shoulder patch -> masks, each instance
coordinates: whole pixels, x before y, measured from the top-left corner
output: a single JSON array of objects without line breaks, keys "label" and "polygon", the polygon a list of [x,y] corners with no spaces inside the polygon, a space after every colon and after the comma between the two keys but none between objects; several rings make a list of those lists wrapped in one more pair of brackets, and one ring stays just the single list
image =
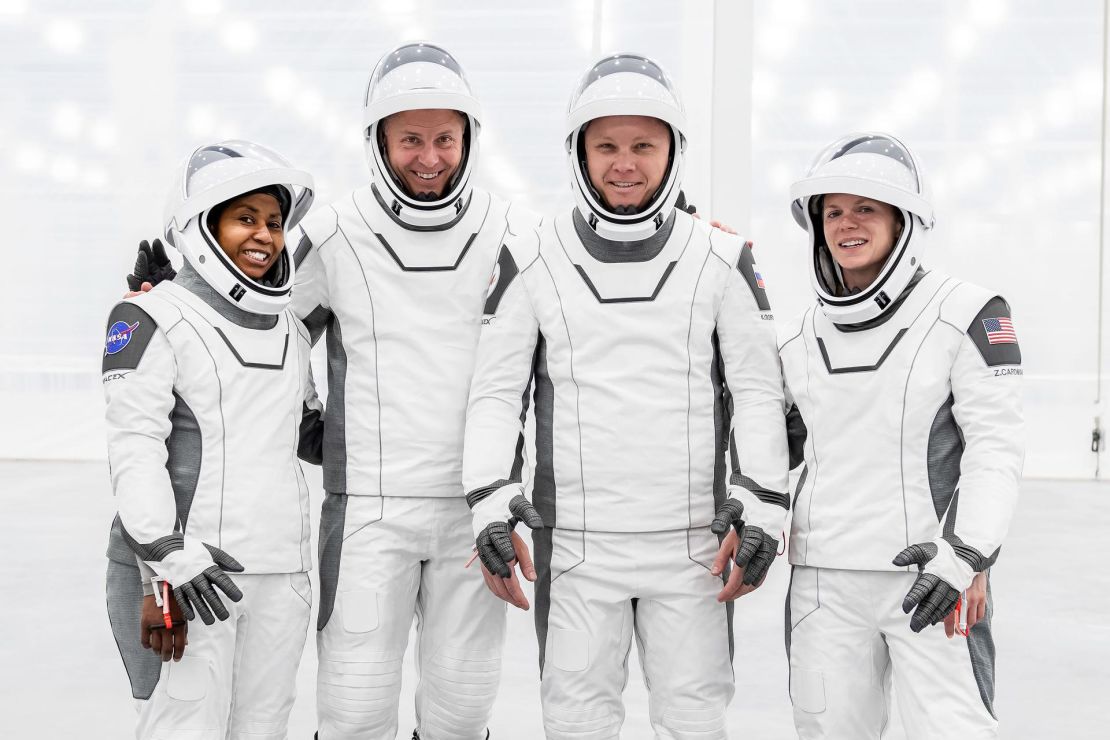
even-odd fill
[{"label": "shoulder patch", "polygon": [[972,321],[966,332],[976,345],[988,368],[1003,365],[1021,365],[1021,354],[1008,303],[998,295],[989,300]]},{"label": "shoulder patch", "polygon": [[757,267],[751,247],[752,243],[748,241],[742,247],[736,268],[746,280],[756,300],[759,310],[764,311],[770,311],[769,299],[766,292],[764,280]]},{"label": "shoulder patch", "polygon": [[483,313],[488,316],[496,314],[497,308],[506,290],[519,273],[519,270],[508,247],[503,245],[499,253],[497,262],[490,279]]},{"label": "shoulder patch", "polygon": [[115,306],[108,319],[102,365],[102,372],[125,369],[136,369],[147,346],[157,330],[157,324],[149,315],[133,302],[123,301]]}]

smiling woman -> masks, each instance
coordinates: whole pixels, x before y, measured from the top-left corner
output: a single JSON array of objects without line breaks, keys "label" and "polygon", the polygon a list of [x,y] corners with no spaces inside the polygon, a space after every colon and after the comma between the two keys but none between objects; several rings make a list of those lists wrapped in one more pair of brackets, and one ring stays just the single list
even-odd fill
[{"label": "smiling woman", "polygon": [[288,198],[277,187],[266,187],[238,197],[214,207],[208,218],[209,227],[223,251],[244,274],[256,281],[262,280],[284,248],[283,211],[282,201],[288,202]]}]

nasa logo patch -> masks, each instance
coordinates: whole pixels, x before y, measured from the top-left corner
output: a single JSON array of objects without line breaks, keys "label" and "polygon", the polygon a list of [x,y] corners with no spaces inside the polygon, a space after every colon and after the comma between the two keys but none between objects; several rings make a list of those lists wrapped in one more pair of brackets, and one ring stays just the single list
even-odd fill
[{"label": "nasa logo patch", "polygon": [[125,349],[130,341],[133,333],[141,323],[137,321],[132,324],[129,324],[123,321],[117,321],[110,326],[106,339],[105,348],[105,355],[113,355]]}]

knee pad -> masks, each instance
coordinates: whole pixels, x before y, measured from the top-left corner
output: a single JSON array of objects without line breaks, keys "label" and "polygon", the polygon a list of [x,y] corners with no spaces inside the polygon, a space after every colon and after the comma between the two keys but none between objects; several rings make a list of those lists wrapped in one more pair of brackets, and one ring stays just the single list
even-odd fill
[{"label": "knee pad", "polygon": [[400,693],[402,659],[382,656],[377,658],[363,655],[357,660],[320,660],[317,681],[317,709],[321,732],[326,738],[361,737],[375,733],[392,736],[396,731],[398,702]]},{"label": "knee pad", "polygon": [[623,718],[614,715],[608,707],[599,707],[587,709],[579,709],[567,707],[552,707],[545,705],[543,709],[543,722],[546,737],[550,740],[608,740],[617,736]]},{"label": "knee pad", "polygon": [[699,740],[724,739],[726,735],[726,723],[724,711],[713,708],[685,708],[672,706],[666,708],[654,719],[659,728],[666,730],[670,734],[663,736],[677,739],[695,738]]},{"label": "knee pad", "polygon": [[500,647],[476,649],[459,646],[446,646],[435,652],[430,658],[421,661],[417,703],[420,736],[428,740],[443,740],[449,738],[474,738],[483,736],[495,699],[500,677]]}]

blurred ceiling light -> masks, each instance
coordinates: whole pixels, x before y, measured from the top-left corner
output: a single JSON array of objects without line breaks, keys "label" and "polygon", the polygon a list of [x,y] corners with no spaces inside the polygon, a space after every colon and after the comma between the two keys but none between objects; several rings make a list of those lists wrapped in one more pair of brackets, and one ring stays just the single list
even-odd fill
[{"label": "blurred ceiling light", "polygon": [[304,120],[315,120],[320,113],[324,103],[322,95],[316,90],[309,89],[300,93],[297,98],[297,112]]},{"label": "blurred ceiling light", "polygon": [[0,0],[0,17],[9,16],[23,15],[27,12],[28,4],[27,0]]},{"label": "blurred ceiling light", "polygon": [[783,59],[794,47],[797,36],[796,29],[783,24],[768,23],[761,26],[756,36],[756,41],[758,58],[768,59],[777,61]]},{"label": "blurred ceiling light", "polygon": [[111,148],[116,144],[117,138],[117,134],[115,126],[108,119],[101,119],[94,124],[90,130],[90,138],[95,147],[100,150],[107,150]]},{"label": "blurred ceiling light", "polygon": [[253,24],[245,20],[240,19],[221,22],[221,39],[226,49],[235,53],[243,53],[251,51],[258,45],[258,32]]},{"label": "blurred ceiling light", "polygon": [[89,190],[101,190],[107,187],[108,183],[108,177],[106,172],[100,168],[87,168],[82,176],[82,182]]},{"label": "blurred ceiling light", "polygon": [[949,52],[955,59],[962,59],[967,57],[975,48],[978,35],[974,27],[966,23],[954,27],[949,31],[947,40]]},{"label": "blurred ceiling light", "polygon": [[222,4],[220,0],[185,0],[184,4],[187,12],[193,15],[212,15],[217,14],[222,11]]},{"label": "blurred ceiling light", "polygon": [[52,130],[60,137],[67,140],[75,139],[81,132],[83,128],[83,117],[79,108],[74,102],[60,102],[55,107],[52,122]]},{"label": "blurred ceiling light", "polygon": [[575,19],[576,38],[581,49],[592,53],[594,30],[595,6],[599,0],[574,0],[572,15]]},{"label": "blurred ceiling light", "polygon": [[811,119],[818,124],[826,125],[835,123],[840,118],[840,102],[838,96],[832,89],[822,88],[811,95],[809,109]]},{"label": "blurred ceiling light", "polygon": [[1073,96],[1079,105],[1084,108],[1093,108],[1102,104],[1103,87],[1102,70],[1094,66],[1081,68],[1074,74],[1071,88]]},{"label": "blurred ceiling light", "polygon": [[59,182],[68,183],[73,181],[79,173],[78,165],[71,158],[63,156],[58,156],[52,163],[50,169],[50,175]]},{"label": "blurred ceiling light", "polygon": [[1065,126],[1073,122],[1075,117],[1074,102],[1069,90],[1057,88],[1047,94],[1041,107],[1044,120],[1049,126],[1057,128]]},{"label": "blurred ceiling light", "polygon": [[80,26],[74,21],[66,19],[53,19],[45,26],[44,38],[49,47],[60,53],[67,54],[75,53],[83,46],[84,34]]},{"label": "blurred ceiling light", "polygon": [[205,138],[212,135],[216,127],[216,119],[211,107],[200,105],[194,105],[188,112],[186,118],[186,128],[190,135],[199,138]]},{"label": "blurred ceiling light", "polygon": [[1008,9],[1005,0],[977,0],[966,4],[967,14],[973,22],[986,26],[996,25],[1006,17]]},{"label": "blurred ceiling light", "polygon": [[45,157],[42,151],[35,145],[23,143],[20,147],[15,157],[15,165],[20,171],[31,174],[40,172],[43,168],[45,164]]},{"label": "blurred ceiling light", "polygon": [[275,67],[267,70],[264,74],[264,88],[269,97],[276,102],[289,101],[298,83],[296,77],[288,67]]},{"label": "blurred ceiling light", "polygon": [[787,25],[804,23],[811,18],[811,0],[777,0],[770,5],[769,18],[772,22]]}]

